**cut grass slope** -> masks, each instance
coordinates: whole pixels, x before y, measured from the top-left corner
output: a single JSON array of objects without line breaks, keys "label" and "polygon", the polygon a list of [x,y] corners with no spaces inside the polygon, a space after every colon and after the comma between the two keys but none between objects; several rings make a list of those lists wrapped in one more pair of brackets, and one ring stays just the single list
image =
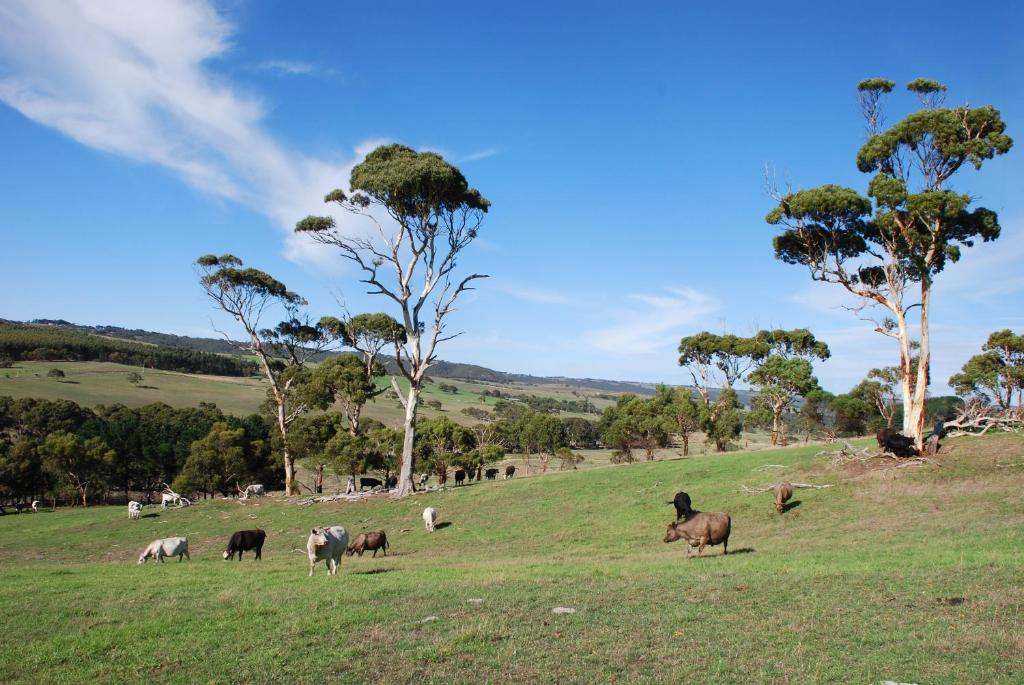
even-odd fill
[{"label": "cut grass slope", "polygon": [[[1024,440],[1013,435],[949,441],[942,466],[850,475],[826,466],[816,447],[701,457],[479,484],[408,499],[301,506],[272,498],[242,506],[232,501],[208,501],[183,510],[146,509],[142,521],[130,522],[122,507],[0,517],[0,682],[157,680],[171,682],[322,682],[326,677],[348,682],[768,682],[1020,682],[1024,645],[1022,567],[1024,560]],[[306,578],[305,541],[311,526],[343,524],[352,532],[384,528],[393,550],[387,558],[344,558],[339,576]],[[729,556],[711,547],[701,559],[686,560],[683,545],[661,542],[676,490],[687,489],[698,509],[728,511],[735,522]],[[259,525],[269,532],[262,562],[223,563],[219,556],[231,531]],[[180,534],[189,536],[193,562],[137,565],[133,562],[150,539]],[[835,486],[796,490],[797,505],[781,517],[773,512],[771,494],[740,495],[739,485],[763,486],[782,478]],[[436,507],[445,526],[430,535],[418,516],[427,504]],[[572,615],[553,615],[556,605],[577,609]]]}]

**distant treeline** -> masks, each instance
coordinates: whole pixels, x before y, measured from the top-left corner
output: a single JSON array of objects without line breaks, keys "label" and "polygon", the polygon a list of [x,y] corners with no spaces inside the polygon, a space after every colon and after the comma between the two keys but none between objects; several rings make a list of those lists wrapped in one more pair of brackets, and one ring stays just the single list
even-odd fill
[{"label": "distant treeline", "polygon": [[549,414],[560,412],[591,414],[601,413],[589,398],[575,399],[566,399],[518,393],[510,393],[495,389],[493,390],[484,390],[480,395],[490,397],[499,398],[499,401],[510,400],[521,402],[534,411]]},{"label": "distant treeline", "polygon": [[0,396],[0,504],[37,499],[82,504],[106,501],[111,494],[152,493],[166,483],[185,493],[230,494],[252,482],[258,482],[273,490],[281,486],[281,461],[268,420],[260,415],[237,417],[225,415],[213,404],[203,403],[197,408],[174,408],[160,402],[135,408],[117,405],[87,408],[67,400],[14,399]]},{"label": "distant treeline", "polygon": [[245,376],[258,374],[258,367],[253,360],[226,356],[184,348],[172,348],[101,337],[68,328],[45,325],[29,325],[5,322],[0,324],[0,359],[6,358],[16,361],[100,361],[187,373],[232,376]]}]

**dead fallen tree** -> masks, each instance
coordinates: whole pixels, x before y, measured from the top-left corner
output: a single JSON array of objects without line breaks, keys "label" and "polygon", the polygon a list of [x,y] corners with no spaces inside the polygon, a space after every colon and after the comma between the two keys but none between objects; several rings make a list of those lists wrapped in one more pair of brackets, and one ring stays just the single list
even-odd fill
[{"label": "dead fallen tree", "polygon": [[[738,491],[747,494],[757,494],[772,491],[775,486],[775,484],[770,485],[758,488],[752,488],[745,485],[741,485]],[[835,486],[832,484],[812,484],[808,483],[788,482],[794,488],[821,489],[833,487]]]},{"label": "dead fallen tree", "polygon": [[898,463],[894,464],[895,468],[902,468],[929,463],[938,466],[942,466],[926,455],[917,455],[910,457],[900,457],[890,452],[873,450],[867,447],[858,450],[848,443],[844,443],[843,447],[838,450],[825,450],[817,453],[816,456],[829,456],[831,466],[840,466],[856,462],[866,462],[872,460],[890,460]]},{"label": "dead fallen tree", "polygon": [[1002,408],[984,402],[977,398],[972,398],[966,401],[955,418],[944,423],[944,432],[946,437],[973,436],[983,435],[991,430],[1016,433],[1024,429],[1024,412],[1021,407]]}]

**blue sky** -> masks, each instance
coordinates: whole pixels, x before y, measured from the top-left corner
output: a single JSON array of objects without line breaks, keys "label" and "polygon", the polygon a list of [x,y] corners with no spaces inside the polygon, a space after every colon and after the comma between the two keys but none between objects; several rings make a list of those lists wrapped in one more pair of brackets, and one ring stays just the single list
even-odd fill
[{"label": "blue sky", "polygon": [[[467,333],[441,349],[441,357],[515,372],[682,383],[688,379],[674,361],[679,337],[704,329],[745,334],[766,326],[808,327],[832,346],[834,358],[817,369],[825,388],[844,392],[874,366],[896,362],[896,347],[842,308],[840,293],[773,259],[761,168],[767,162],[797,188],[832,182],[865,188],[853,161],[863,135],[853,86],[864,77],[935,78],[948,84],[950,103],[993,104],[1002,111],[1012,136],[1024,137],[1024,45],[1016,34],[1024,18],[1016,3],[988,6],[992,19],[952,2],[865,3],[731,3],[728,9],[693,3],[304,3],[300,13],[292,5],[250,2],[96,2],[9,0],[0,7],[0,287],[0,318],[44,317],[202,335],[225,324],[203,299],[190,264],[199,254],[229,251],[272,273],[308,298],[315,315],[337,313],[339,299],[353,312],[381,310],[385,302],[365,296],[353,273],[323,248],[296,239],[290,228],[307,213],[323,213],[322,195],[346,184],[350,167],[375,145],[389,140],[444,153],[494,203],[479,239],[462,261],[465,269],[493,275],[461,307],[453,324]],[[1019,147],[977,172],[965,171],[955,185],[1001,215],[1003,238],[973,250],[941,277],[933,317],[935,391],[996,328],[1024,329],[1024,207],[1020,201],[1024,153]],[[900,90],[888,101],[891,121],[915,104]]]}]

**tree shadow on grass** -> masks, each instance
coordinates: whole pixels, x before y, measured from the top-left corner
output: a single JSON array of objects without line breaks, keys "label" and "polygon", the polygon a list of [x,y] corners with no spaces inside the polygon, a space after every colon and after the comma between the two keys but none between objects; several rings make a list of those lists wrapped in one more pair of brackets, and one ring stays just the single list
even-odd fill
[{"label": "tree shadow on grass", "polygon": [[158,386],[144,385],[135,386],[140,389],[155,390],[159,390]]},{"label": "tree shadow on grass", "polygon": [[399,570],[392,568],[377,568],[364,571],[353,572],[352,575],[374,575],[388,573],[393,572]]}]

